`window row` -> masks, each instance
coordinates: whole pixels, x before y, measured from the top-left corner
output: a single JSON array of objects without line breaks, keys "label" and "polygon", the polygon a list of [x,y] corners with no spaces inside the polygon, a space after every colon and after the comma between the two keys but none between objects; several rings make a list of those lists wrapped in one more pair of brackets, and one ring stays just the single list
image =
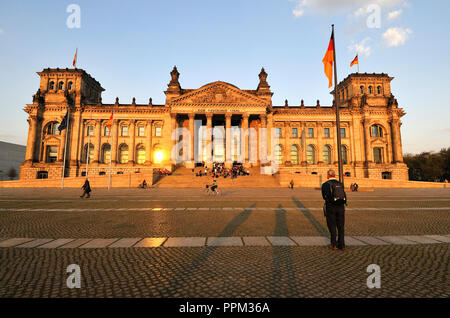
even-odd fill
[{"label": "window row", "polygon": [[[306,149],[306,162],[309,164],[317,164],[316,150],[314,146],[308,145]],[[299,146],[293,144],[290,149],[290,162],[295,165],[299,164]],[[323,162],[328,164],[332,164],[332,152],[330,146],[327,145],[322,148],[323,154]],[[282,145],[275,145],[275,160],[278,164],[282,164],[284,161],[284,153]],[[348,154],[347,149],[343,144],[341,147],[342,160],[343,164],[348,164]]]},{"label": "window row", "polygon": [[[310,138],[314,138],[315,136],[315,129],[310,127],[308,128],[307,129],[307,137]],[[294,138],[298,138],[298,128],[293,127],[291,131],[291,137]],[[280,127],[276,127],[275,134],[277,138],[282,138],[282,128]],[[330,128],[324,128],[323,135],[323,137],[328,138],[330,138]],[[345,138],[347,137],[346,132],[346,128],[340,128],[340,130],[341,138]]]},{"label": "window row", "polygon": [[[158,126],[155,126],[153,130],[153,136],[157,137],[161,137],[162,135],[162,127]],[[125,136],[123,137],[129,136],[128,126],[120,126],[120,136]],[[143,137],[146,135],[145,132],[145,126],[138,126],[137,129],[137,136],[139,137]],[[86,127],[86,136],[94,136],[94,126],[91,125]],[[110,126],[104,126],[103,131],[103,136],[110,136],[110,132],[111,128]]]},{"label": "window row", "polygon": [[[381,95],[382,93],[382,87],[383,86],[379,85],[376,88],[376,94]],[[367,93],[370,94],[374,94],[374,91],[373,86],[369,85],[368,88]],[[361,95],[365,93],[365,88],[362,84],[360,87],[360,93]]]},{"label": "window row", "polygon": [[[55,81],[50,81],[48,84],[48,90],[55,90]],[[63,90],[65,85],[63,81],[59,81],[57,86],[57,90]],[[73,82],[71,81],[70,80],[67,84],[67,90],[72,90],[73,88]]]},{"label": "window row", "polygon": [[[122,164],[127,163],[131,160],[129,157],[129,146],[126,144],[122,144],[118,146],[117,157],[117,161]],[[81,160],[83,163],[90,162],[94,161],[94,144],[86,144],[83,151]],[[146,160],[146,149],[144,145],[140,144],[136,146],[135,155],[134,161],[138,164],[144,164]],[[111,160],[111,144],[104,144],[101,149],[100,162],[108,164]],[[153,152],[154,156],[153,161],[155,163],[160,163],[162,160],[161,151],[159,145],[155,145],[153,148]]]}]

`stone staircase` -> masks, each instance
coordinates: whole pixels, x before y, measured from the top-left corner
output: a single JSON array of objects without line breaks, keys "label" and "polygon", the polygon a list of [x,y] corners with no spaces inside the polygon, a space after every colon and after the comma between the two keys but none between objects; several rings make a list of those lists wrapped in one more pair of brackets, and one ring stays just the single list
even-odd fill
[{"label": "stone staircase", "polygon": [[[219,177],[217,181],[219,188],[278,188],[280,185],[276,178],[270,175],[260,175],[259,167],[249,168],[250,176],[239,176],[235,179]],[[193,174],[191,169],[183,167],[179,167],[169,176],[165,176],[153,185],[153,187],[168,188],[205,188],[206,184],[211,184],[213,179],[211,176],[207,176],[198,177]],[[196,174],[200,168],[196,168],[195,170]]]}]

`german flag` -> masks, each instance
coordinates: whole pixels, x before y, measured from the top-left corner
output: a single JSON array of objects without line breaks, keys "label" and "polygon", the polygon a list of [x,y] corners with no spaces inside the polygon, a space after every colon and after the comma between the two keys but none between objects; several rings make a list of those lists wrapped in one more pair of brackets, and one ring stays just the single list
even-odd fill
[{"label": "german flag", "polygon": [[358,57],[358,53],[356,56],[350,64],[350,68],[351,67],[356,64],[360,65],[359,64]]},{"label": "german flag", "polygon": [[324,71],[329,81],[329,88],[332,87],[333,79],[332,81],[333,71],[333,67],[334,57],[333,59],[334,51],[334,30],[331,35],[331,37],[328,48],[324,57],[322,61],[324,65]]},{"label": "german flag", "polygon": [[111,127],[113,120],[113,111],[109,119],[105,124],[105,126],[109,128],[110,130],[111,128]]},{"label": "german flag", "polygon": [[76,48],[76,52],[74,56],[73,63],[73,67],[76,68],[77,58],[77,50]]}]

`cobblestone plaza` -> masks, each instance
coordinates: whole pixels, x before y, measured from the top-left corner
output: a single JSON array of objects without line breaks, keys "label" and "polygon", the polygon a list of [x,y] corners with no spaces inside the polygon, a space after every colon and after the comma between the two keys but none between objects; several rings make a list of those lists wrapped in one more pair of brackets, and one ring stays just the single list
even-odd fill
[{"label": "cobblestone plaza", "polygon": [[[449,297],[450,194],[447,189],[377,189],[372,192],[349,193],[349,203],[346,214],[346,251],[328,250],[328,233],[322,207],[320,191],[312,189],[223,189],[220,196],[208,196],[200,189],[170,189],[154,188],[149,190],[127,189],[94,189],[91,199],[80,199],[78,189],[0,189],[0,297]],[[81,288],[70,289],[66,286],[67,268],[72,263],[81,267]],[[367,288],[367,266],[377,263],[381,270],[381,288]]]}]

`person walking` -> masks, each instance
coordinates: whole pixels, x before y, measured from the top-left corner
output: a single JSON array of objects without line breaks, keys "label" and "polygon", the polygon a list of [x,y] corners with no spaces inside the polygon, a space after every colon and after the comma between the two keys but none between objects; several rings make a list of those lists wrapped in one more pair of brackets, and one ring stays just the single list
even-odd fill
[{"label": "person walking", "polygon": [[293,189],[294,187],[294,181],[291,179],[289,187],[291,188],[289,189]]},{"label": "person walking", "polygon": [[90,184],[87,178],[86,179],[84,185],[83,184],[82,189],[84,190],[83,194],[79,197],[84,198],[85,195],[87,195],[87,198],[90,198],[90,194],[91,190]]},{"label": "person walking", "polygon": [[[336,179],[336,174],[334,170],[330,169],[327,173],[327,181],[322,184],[322,196],[325,202],[324,205],[324,212],[330,234],[330,248],[334,250],[338,249],[343,250],[345,249],[344,231],[345,219],[345,207],[347,200],[343,184]],[[336,228],[337,230],[337,241],[336,238]]]}]

